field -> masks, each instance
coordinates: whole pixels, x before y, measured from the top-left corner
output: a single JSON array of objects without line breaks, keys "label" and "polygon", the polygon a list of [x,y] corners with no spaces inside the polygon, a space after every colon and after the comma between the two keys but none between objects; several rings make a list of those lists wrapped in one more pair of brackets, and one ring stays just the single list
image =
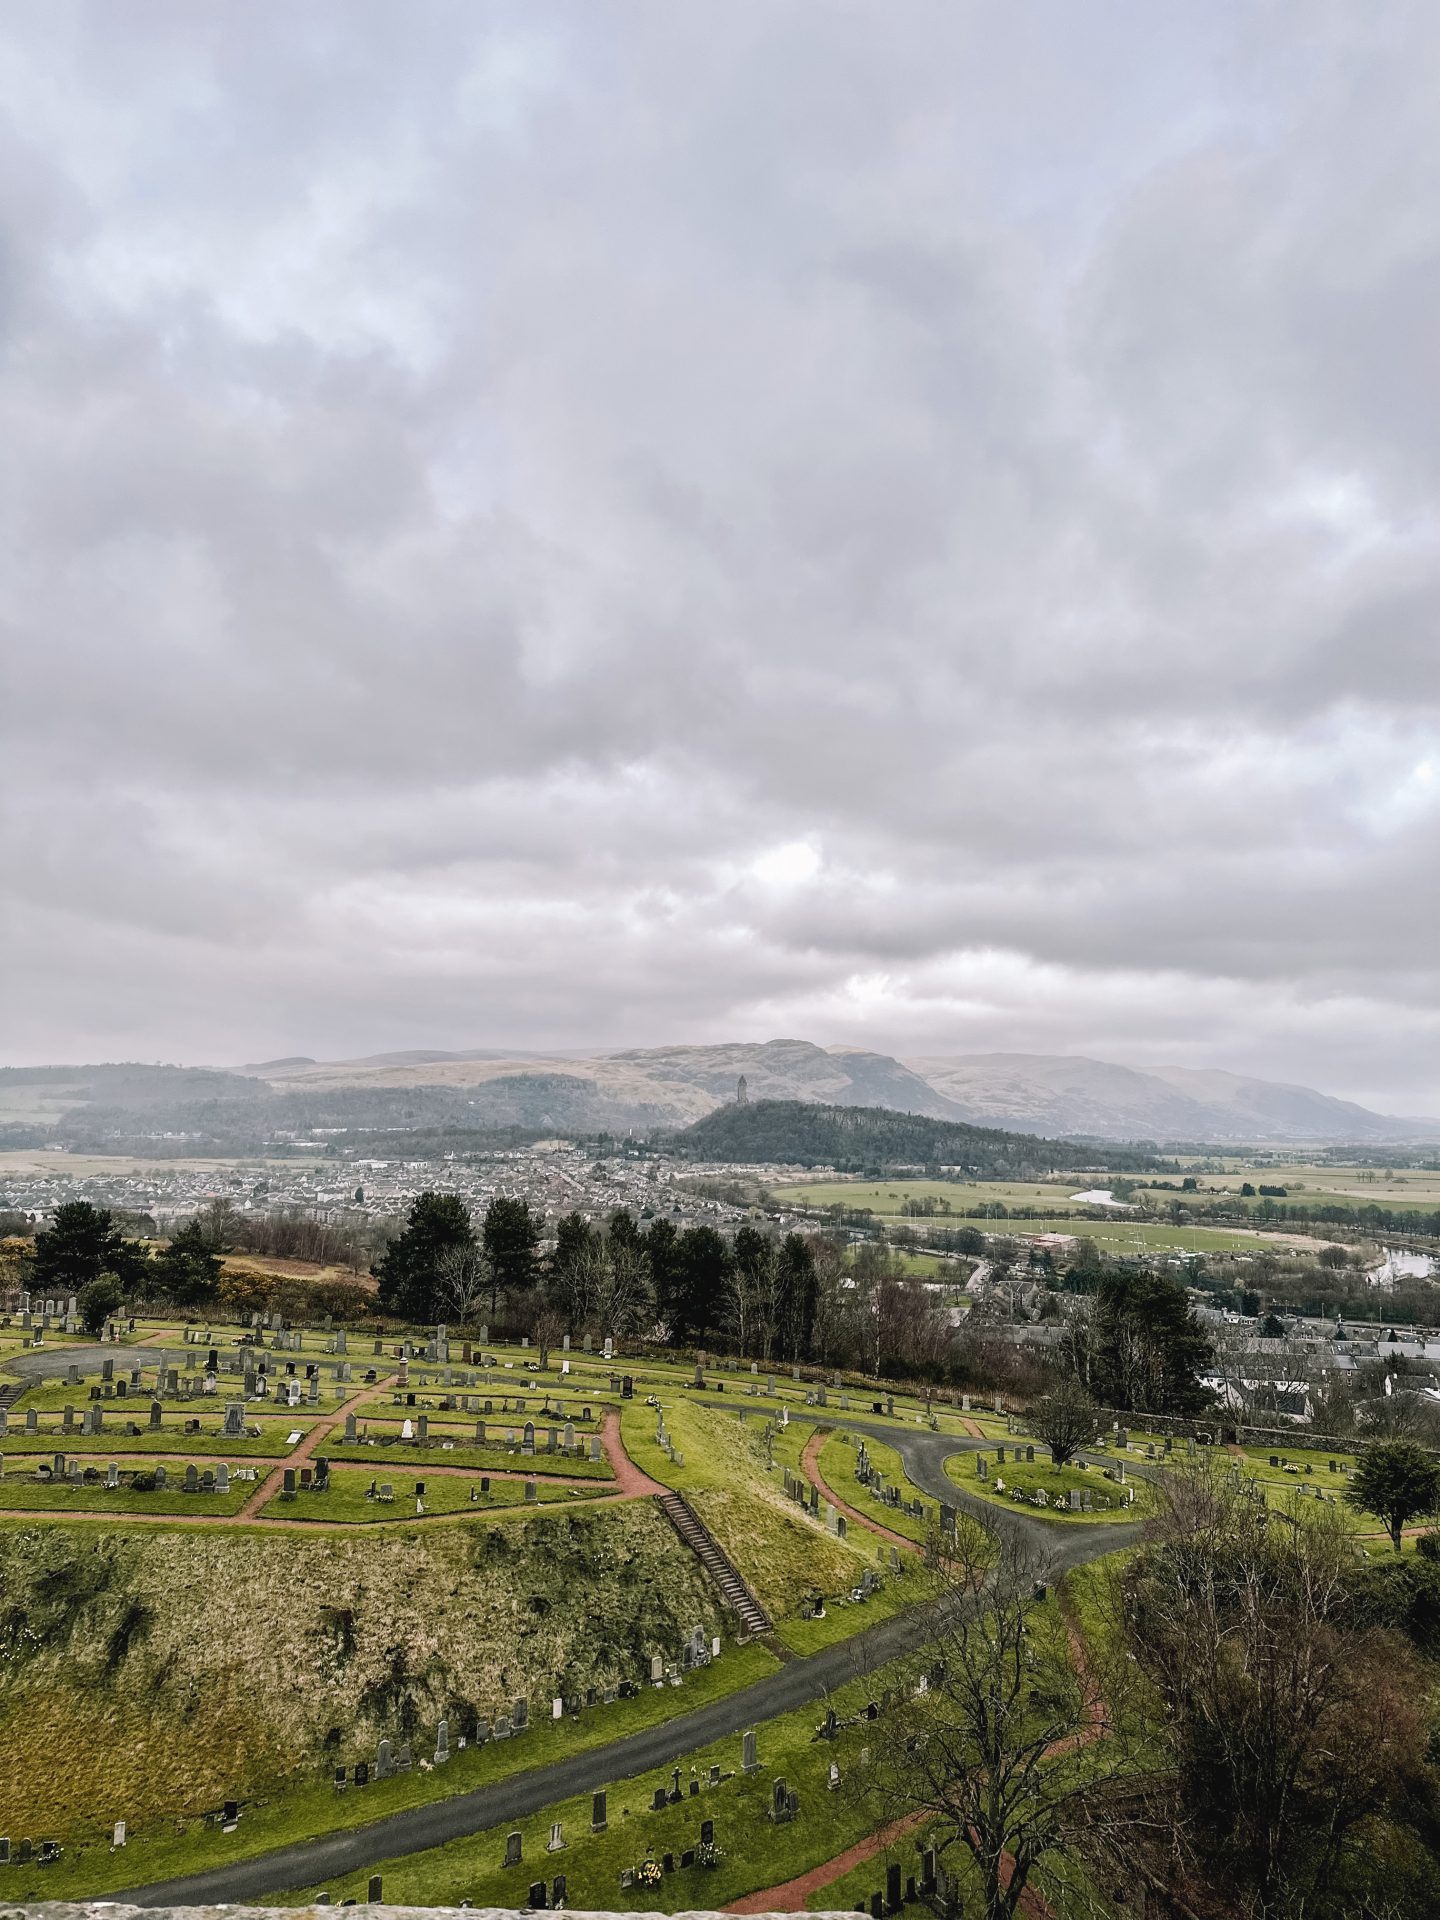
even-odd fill
[{"label": "field", "polygon": [[844,1181],[801,1183],[773,1188],[776,1198],[790,1204],[823,1208],[867,1209],[879,1215],[902,1217],[904,1201],[933,1201],[939,1206],[946,1204],[958,1215],[970,1209],[999,1206],[1023,1212],[1033,1208],[1068,1211],[1073,1193],[1108,1184],[1104,1176],[1091,1175],[1061,1182],[972,1182],[925,1179],[889,1179],[876,1182]]},{"label": "field", "polygon": [[[969,1226],[987,1235],[1030,1237],[1059,1234],[1087,1238],[1109,1252],[1215,1252],[1257,1250],[1289,1236],[1254,1232],[1239,1227],[1173,1226],[1164,1221],[1140,1220],[1112,1208],[1074,1206],[1070,1197],[1077,1189],[1072,1182],[1054,1186],[1008,1182],[964,1184],[918,1179],[860,1183],[832,1182],[777,1189],[777,1196],[799,1206],[865,1208],[884,1221],[911,1224],[919,1231]],[[949,1201],[953,1213],[917,1218],[901,1212],[906,1200]],[[965,1210],[977,1207],[1005,1207],[1006,1214],[980,1218],[967,1218]],[[1065,1216],[1054,1219],[1023,1211],[1036,1205]],[[1092,1176],[1087,1185],[1105,1186],[1104,1176]]]}]

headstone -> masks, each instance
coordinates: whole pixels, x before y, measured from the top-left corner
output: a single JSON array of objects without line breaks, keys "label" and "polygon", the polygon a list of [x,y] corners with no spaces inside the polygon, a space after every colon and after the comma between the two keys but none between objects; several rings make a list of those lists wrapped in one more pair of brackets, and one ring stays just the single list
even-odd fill
[{"label": "headstone", "polygon": [[607,1826],[607,1797],[604,1789],[592,1793],[592,1819],[591,1823],[592,1833],[600,1833],[605,1831]]},{"label": "headstone", "polygon": [[504,1866],[508,1868],[521,1864],[522,1858],[522,1834],[518,1831],[512,1831],[507,1836]]},{"label": "headstone", "polygon": [[757,1732],[754,1728],[744,1731],[742,1743],[742,1771],[748,1775],[758,1771],[757,1742]]}]

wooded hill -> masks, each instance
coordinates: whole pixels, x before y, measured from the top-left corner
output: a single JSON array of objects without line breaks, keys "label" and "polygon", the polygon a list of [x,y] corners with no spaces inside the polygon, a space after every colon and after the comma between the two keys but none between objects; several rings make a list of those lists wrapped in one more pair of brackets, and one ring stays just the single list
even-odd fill
[{"label": "wooded hill", "polygon": [[846,1172],[882,1173],[901,1167],[956,1167],[971,1175],[1022,1179],[1055,1171],[1152,1171],[1167,1165],[1159,1157],[1133,1148],[1087,1142],[1053,1140],[877,1108],[860,1108],[792,1101],[763,1101],[719,1108],[664,1142],[669,1151],[693,1159],[723,1162],[831,1166]]}]

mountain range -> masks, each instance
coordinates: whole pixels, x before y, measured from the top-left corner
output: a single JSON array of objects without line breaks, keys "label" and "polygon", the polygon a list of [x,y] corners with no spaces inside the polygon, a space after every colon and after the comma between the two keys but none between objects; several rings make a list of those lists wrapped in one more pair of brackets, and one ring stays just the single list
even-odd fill
[{"label": "mountain range", "polygon": [[765,1042],[532,1055],[493,1050],[396,1052],[336,1063],[289,1057],[236,1070],[286,1094],[320,1097],[351,1088],[372,1093],[442,1089],[475,1126],[495,1122],[561,1127],[578,1122],[615,1126],[685,1126],[736,1097],[742,1075],[751,1100],[794,1100],[891,1110],[1046,1136],[1207,1144],[1356,1144],[1440,1139],[1440,1121],[1388,1116],[1312,1089],[1223,1071],[1167,1067],[1145,1071],[1080,1056],[1013,1053],[896,1057],[858,1049],[782,1039]]}]

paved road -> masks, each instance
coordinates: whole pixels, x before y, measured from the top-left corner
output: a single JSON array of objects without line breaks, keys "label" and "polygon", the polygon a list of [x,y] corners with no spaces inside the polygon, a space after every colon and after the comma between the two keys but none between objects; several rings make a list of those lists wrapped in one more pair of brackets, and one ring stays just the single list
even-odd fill
[{"label": "paved road", "polygon": [[[319,1884],[531,1815],[554,1803],[675,1762],[716,1740],[759,1724],[763,1722],[820,1699],[861,1674],[926,1643],[934,1603],[885,1621],[828,1649],[789,1662],[760,1681],[652,1728],[479,1789],[408,1808],[366,1826],[340,1831],[187,1877],[112,1893],[107,1898],[149,1907],[251,1902],[289,1889]],[[828,1414],[824,1423],[870,1434],[897,1448],[915,1485],[933,1498],[969,1507],[990,1523],[1026,1540],[1045,1561],[1051,1576],[1128,1543],[1138,1531],[1134,1523],[1049,1523],[968,1496],[943,1473],[946,1457],[991,1443]]]},{"label": "paved road", "polygon": [[98,1373],[106,1359],[122,1363],[126,1370],[137,1364],[155,1364],[159,1353],[151,1350],[142,1360],[129,1357],[144,1350],[112,1344],[103,1345],[46,1347],[39,1350],[22,1351],[6,1357],[5,1372],[25,1376],[31,1381],[49,1378],[63,1378],[70,1366],[75,1365],[85,1374]]}]

